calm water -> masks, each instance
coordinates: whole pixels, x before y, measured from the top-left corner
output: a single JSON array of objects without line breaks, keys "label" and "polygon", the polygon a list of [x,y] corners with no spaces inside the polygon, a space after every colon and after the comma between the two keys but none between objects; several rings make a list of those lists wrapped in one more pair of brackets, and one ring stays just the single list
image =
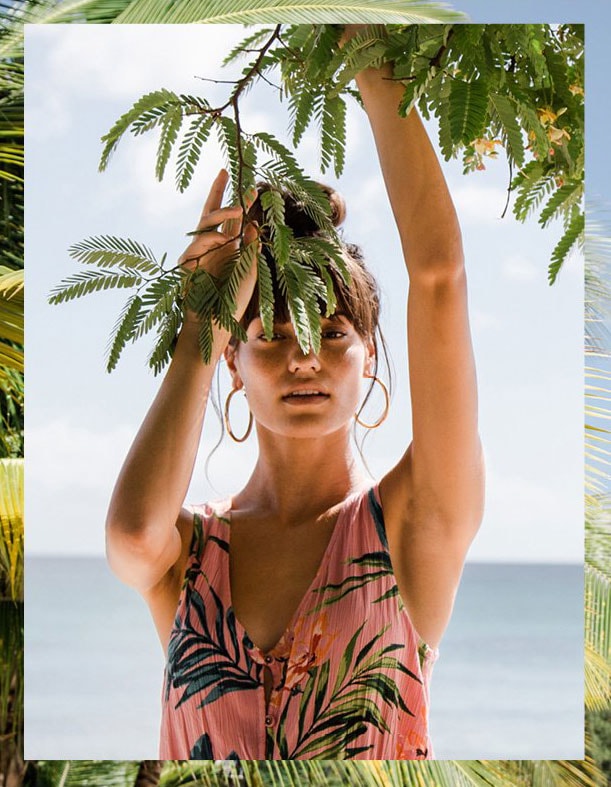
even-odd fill
[{"label": "calm water", "polygon": [[[583,572],[579,566],[472,565],[466,566],[452,621],[445,635],[433,676],[431,726],[436,755],[440,759],[579,759],[583,758]],[[146,606],[136,593],[117,582],[101,559],[27,559],[26,616],[26,758],[34,759],[156,759],[163,655]]]}]

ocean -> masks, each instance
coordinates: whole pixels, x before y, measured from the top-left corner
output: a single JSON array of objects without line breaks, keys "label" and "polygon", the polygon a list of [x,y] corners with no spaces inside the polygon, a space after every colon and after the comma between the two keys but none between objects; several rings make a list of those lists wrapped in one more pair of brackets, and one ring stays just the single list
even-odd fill
[{"label": "ocean", "polygon": [[[437,759],[583,759],[583,569],[574,565],[473,564],[466,565],[450,625],[440,646],[441,655],[434,669],[431,690],[431,734]],[[25,755],[27,759],[156,759],[164,657],[146,605],[134,591],[120,584],[100,558],[28,558],[26,562]]]}]

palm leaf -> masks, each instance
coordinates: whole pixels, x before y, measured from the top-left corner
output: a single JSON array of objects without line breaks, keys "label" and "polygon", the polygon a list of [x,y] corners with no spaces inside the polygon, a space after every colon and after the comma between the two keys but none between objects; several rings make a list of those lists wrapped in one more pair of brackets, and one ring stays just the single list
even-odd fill
[{"label": "palm leaf", "polygon": [[0,459],[0,597],[8,597],[14,601],[23,601],[23,545],[24,541],[23,520],[23,459]]},{"label": "palm leaf", "polygon": [[0,339],[11,341],[23,345],[23,294],[24,274],[23,270],[13,271],[0,265]]},{"label": "palm leaf", "polygon": [[611,629],[611,577],[591,565],[586,565],[585,609],[586,645],[590,657],[586,661],[586,707],[590,710],[598,710],[611,705],[611,666],[609,662],[610,653],[608,634]]},{"label": "palm leaf", "polygon": [[139,768],[139,762],[113,761],[69,760],[37,761],[36,776],[36,787],[81,787],[88,784],[95,785],[104,785],[104,787],[125,787],[133,785]]},{"label": "palm leaf", "polygon": [[14,271],[0,265],[0,383],[8,390],[11,386],[11,372],[23,373],[24,365],[23,343],[24,339],[23,304],[23,291],[24,273],[22,269]]},{"label": "palm leaf", "polygon": [[114,21],[121,23],[210,23],[236,24],[240,23],[277,24],[286,22],[300,24],[342,23],[361,22],[365,16],[368,22],[418,24],[432,22],[464,20],[464,15],[449,9],[445,4],[402,0],[356,0],[352,3],[341,0],[330,5],[328,0],[291,0],[284,2],[269,0],[181,0],[171,4],[157,0],[134,0]]}]

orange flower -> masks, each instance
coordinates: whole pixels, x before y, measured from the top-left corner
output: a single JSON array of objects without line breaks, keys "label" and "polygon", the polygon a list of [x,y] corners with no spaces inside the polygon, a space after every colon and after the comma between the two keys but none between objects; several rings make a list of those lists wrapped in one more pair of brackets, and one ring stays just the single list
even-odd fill
[{"label": "orange flower", "polygon": [[569,133],[566,129],[562,128],[558,128],[550,124],[547,129],[547,135],[551,142],[558,145],[562,144],[564,138],[566,138],[567,142],[571,138]]},{"label": "orange flower", "polygon": [[570,85],[568,89],[574,95],[579,95],[584,96],[584,89],[575,83],[574,85]]},{"label": "orange flower", "polygon": [[567,111],[566,107],[561,108],[556,112],[549,107],[541,108],[536,110],[540,121],[543,126],[546,127],[557,120],[557,118]]},{"label": "orange flower", "polygon": [[501,145],[503,143],[499,140],[491,140],[484,138],[478,138],[472,143],[476,153],[480,155],[487,155],[495,158],[499,152],[495,149],[497,145]]},{"label": "orange flower", "polygon": [[329,634],[327,623],[327,614],[323,612],[316,620],[313,627],[311,619],[307,616],[299,618],[295,627],[291,661],[288,666],[285,678],[284,689],[290,690],[299,683],[305,674],[314,666],[321,664],[329,654],[334,639],[337,634]]}]

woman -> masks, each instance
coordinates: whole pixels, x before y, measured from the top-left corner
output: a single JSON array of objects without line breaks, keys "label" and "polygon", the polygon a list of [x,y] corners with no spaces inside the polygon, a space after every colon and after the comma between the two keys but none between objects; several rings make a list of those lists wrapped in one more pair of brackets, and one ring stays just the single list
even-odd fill
[{"label": "woman", "polygon": [[[359,476],[349,447],[350,425],[359,408],[361,381],[375,374],[377,305],[373,284],[354,258],[350,264],[364,290],[337,294],[341,309],[323,321],[321,351],[301,352],[291,325],[278,311],[272,341],[266,341],[256,310],[255,269],[240,287],[236,316],[247,330],[248,342],[240,343],[216,326],[212,361],[204,365],[199,354],[197,317],[188,314],[168,372],[127,457],[112,498],[107,525],[108,556],[114,571],[146,598],[167,654],[160,757],[170,759],[309,759],[416,759],[433,757],[428,730],[428,680],[452,607],[466,552],[482,517],[484,471],[477,425],[476,379],[468,323],[466,283],[459,226],[439,164],[416,111],[403,120],[396,112],[402,91],[387,67],[360,72],[357,81],[372,128],[409,275],[407,328],[413,436],[401,460],[371,489]],[[188,510],[181,507],[191,478],[213,374],[223,355],[236,390],[246,391],[260,449],[256,466],[244,489],[230,499]],[[183,264],[218,271],[235,248],[242,208],[221,206],[228,173],[220,171],[206,202],[195,239],[180,258]],[[248,222],[243,240],[256,242],[257,226]]]}]

